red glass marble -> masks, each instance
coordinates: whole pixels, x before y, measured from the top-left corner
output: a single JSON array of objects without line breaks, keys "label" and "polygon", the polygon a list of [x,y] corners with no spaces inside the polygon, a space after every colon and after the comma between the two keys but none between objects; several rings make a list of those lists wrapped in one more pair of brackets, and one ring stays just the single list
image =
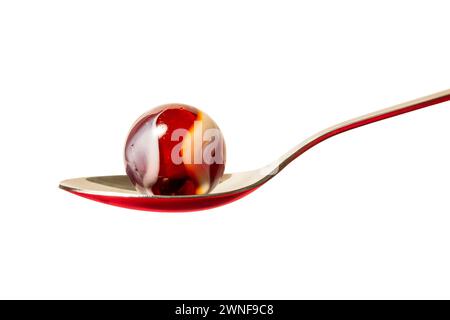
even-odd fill
[{"label": "red glass marble", "polygon": [[222,133],[216,123],[205,113],[191,106],[180,104],[168,104],[153,109],[141,116],[132,127],[128,136],[125,147],[125,159],[126,173],[139,192],[149,195],[191,195],[206,194],[214,188],[223,174],[225,166],[225,143]]}]

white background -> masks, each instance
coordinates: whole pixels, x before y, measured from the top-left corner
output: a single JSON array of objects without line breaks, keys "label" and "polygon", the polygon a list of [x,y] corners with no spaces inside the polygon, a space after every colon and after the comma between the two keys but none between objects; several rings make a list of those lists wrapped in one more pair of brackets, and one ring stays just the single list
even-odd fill
[{"label": "white background", "polygon": [[228,149],[227,172],[253,169],[271,162],[312,133],[341,121],[450,87],[449,1],[195,1],[0,1],[0,137],[1,141],[0,226],[0,298],[352,298],[450,298],[450,168],[450,103],[442,104],[352,131],[327,141],[303,155],[255,193],[230,205],[205,212],[172,214],[131,211],[88,201],[58,189],[59,180],[81,176],[123,174],[122,147],[132,122],[145,111],[162,103],[181,102],[196,106],[210,114],[223,129]]}]

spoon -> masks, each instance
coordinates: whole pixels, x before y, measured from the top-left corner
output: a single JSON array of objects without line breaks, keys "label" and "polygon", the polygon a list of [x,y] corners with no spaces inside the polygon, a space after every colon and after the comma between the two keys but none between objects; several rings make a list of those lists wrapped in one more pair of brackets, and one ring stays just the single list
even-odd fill
[{"label": "spoon", "polygon": [[244,172],[224,174],[217,186],[209,194],[181,196],[149,196],[138,193],[126,175],[90,177],[65,180],[60,183],[59,187],[64,190],[89,199],[116,206],[140,210],[168,212],[194,211],[208,209],[224,205],[239,199],[254,191],[276,175],[292,161],[308,150],[325,140],[339,134],[362,126],[450,100],[450,89],[435,94],[404,103],[343,122],[320,132],[302,142],[274,162],[260,169]]}]

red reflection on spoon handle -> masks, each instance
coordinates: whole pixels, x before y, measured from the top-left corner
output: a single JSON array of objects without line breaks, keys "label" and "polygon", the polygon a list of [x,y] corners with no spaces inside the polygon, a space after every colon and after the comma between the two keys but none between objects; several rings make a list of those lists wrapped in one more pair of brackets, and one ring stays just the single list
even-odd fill
[{"label": "red reflection on spoon handle", "polygon": [[308,150],[325,140],[344,132],[370,124],[376,122],[427,107],[448,101],[450,100],[450,90],[449,90],[409,102],[390,108],[386,109],[352,120],[348,121],[324,131],[325,132],[320,133],[314,137],[307,143],[301,147],[280,164],[279,171],[293,160]]}]

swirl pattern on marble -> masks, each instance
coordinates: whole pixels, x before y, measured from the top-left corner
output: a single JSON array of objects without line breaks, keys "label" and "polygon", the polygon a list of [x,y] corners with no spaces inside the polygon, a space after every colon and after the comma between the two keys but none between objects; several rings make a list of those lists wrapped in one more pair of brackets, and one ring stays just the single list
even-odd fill
[{"label": "swirl pattern on marble", "polygon": [[144,114],[132,126],[125,145],[125,159],[126,173],[139,192],[148,195],[191,195],[208,193],[216,186],[224,172],[226,156],[225,143],[222,133],[216,123],[205,113],[191,106],[180,104],[169,104],[155,108]]}]

